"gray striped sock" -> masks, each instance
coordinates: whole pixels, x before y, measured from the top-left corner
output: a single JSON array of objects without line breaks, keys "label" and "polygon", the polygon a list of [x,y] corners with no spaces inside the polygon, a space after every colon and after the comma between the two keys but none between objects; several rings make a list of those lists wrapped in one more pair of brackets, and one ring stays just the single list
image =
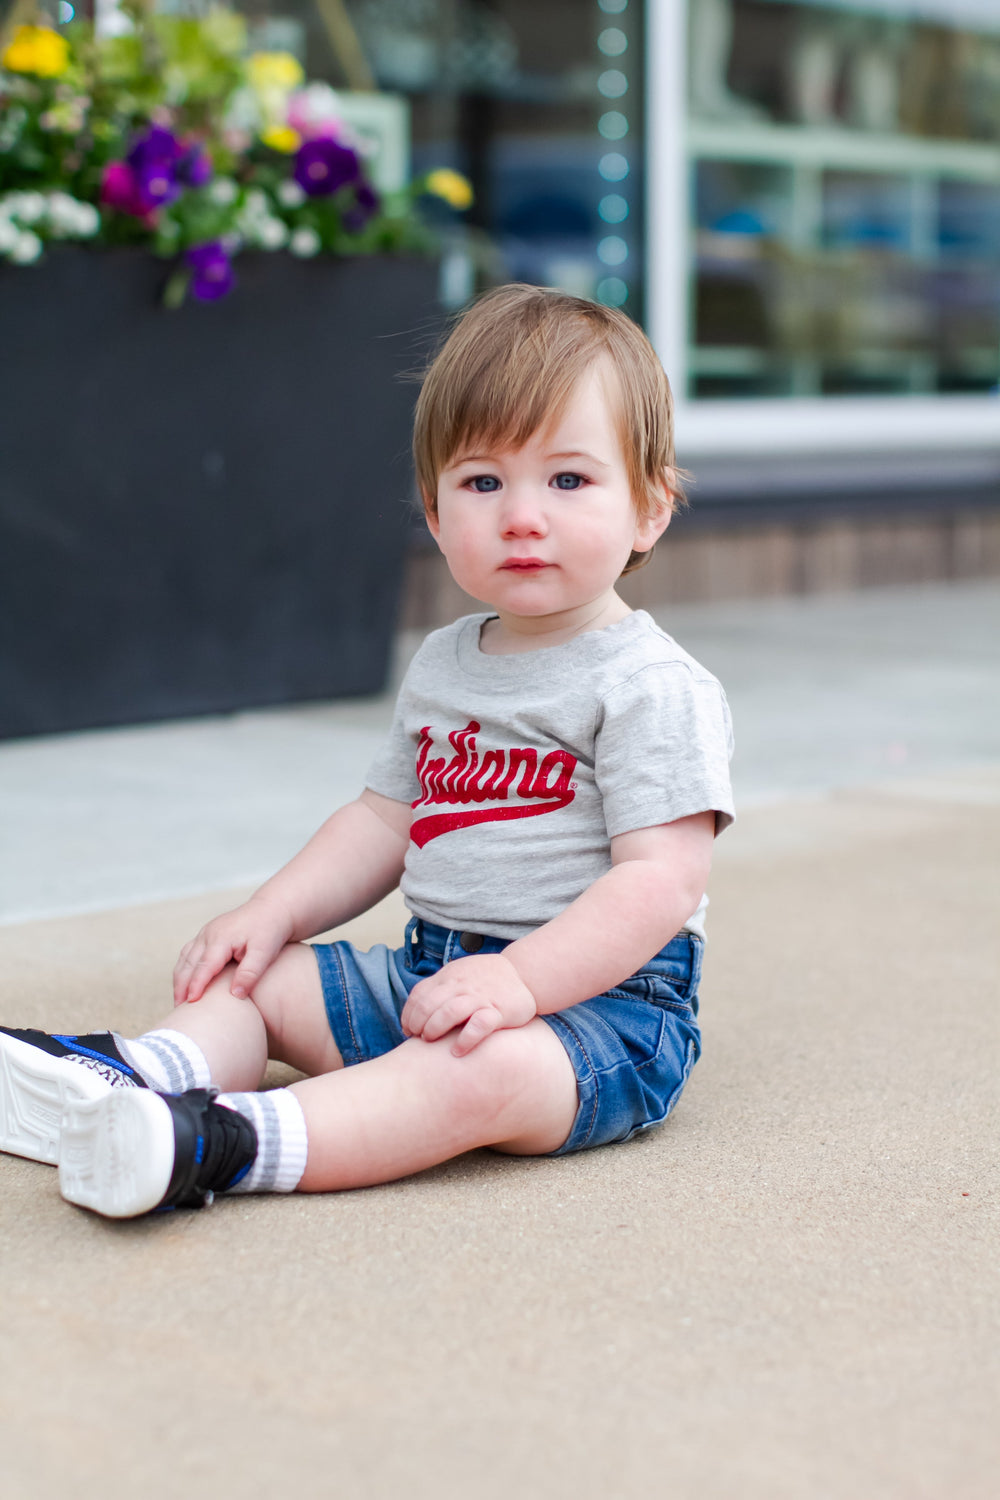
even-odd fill
[{"label": "gray striped sock", "polygon": [[307,1155],[307,1134],[304,1116],[297,1097],[288,1089],[275,1089],[265,1092],[220,1094],[216,1102],[242,1114],[254,1124],[258,1139],[257,1156],[247,1175],[230,1191],[237,1193],[262,1192],[291,1192],[296,1188],[305,1170]]},{"label": "gray striped sock", "polygon": [[183,1033],[164,1028],[145,1033],[139,1039],[125,1040],[115,1035],[115,1039],[123,1055],[138,1070],[150,1087],[165,1093],[181,1093],[189,1089],[208,1087],[212,1081],[208,1064],[199,1047]]}]

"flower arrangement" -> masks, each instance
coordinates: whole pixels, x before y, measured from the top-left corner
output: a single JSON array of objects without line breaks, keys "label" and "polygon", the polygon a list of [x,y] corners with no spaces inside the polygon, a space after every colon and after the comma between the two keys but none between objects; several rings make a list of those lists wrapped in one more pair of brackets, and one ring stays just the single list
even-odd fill
[{"label": "flower arrangement", "polygon": [[87,241],[99,244],[145,244],[176,263],[164,293],[168,305],[179,305],[188,293],[207,302],[224,296],[234,284],[233,259],[241,249],[286,250],[301,257],[431,250],[435,242],[418,209],[422,195],[434,195],[459,211],[471,203],[471,190],[459,173],[440,168],[391,193],[376,190],[362,142],[344,119],[343,104],[329,84],[306,81],[300,63],[288,52],[247,53],[244,20],[232,11],[216,7],[200,18],[153,14],[151,0],[122,0],[128,29],[117,35],[97,35],[91,23],[20,25],[0,54],[0,258],[23,266],[39,259],[48,241]]}]

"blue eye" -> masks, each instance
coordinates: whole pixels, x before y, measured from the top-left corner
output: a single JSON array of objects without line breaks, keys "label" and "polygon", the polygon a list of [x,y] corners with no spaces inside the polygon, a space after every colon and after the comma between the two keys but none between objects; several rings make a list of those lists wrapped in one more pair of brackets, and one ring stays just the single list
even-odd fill
[{"label": "blue eye", "polygon": [[478,493],[490,493],[494,492],[500,488],[500,481],[495,475],[477,475],[468,481],[471,488]]},{"label": "blue eye", "polygon": [[582,475],[571,473],[560,473],[555,476],[553,480],[554,487],[560,490],[567,491],[573,491],[582,487],[586,482]]}]

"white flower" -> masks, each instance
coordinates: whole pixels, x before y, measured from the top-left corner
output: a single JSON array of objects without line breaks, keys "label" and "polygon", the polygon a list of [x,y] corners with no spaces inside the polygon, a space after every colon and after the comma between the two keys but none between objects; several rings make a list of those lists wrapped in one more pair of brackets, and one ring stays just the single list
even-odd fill
[{"label": "white flower", "polygon": [[306,199],[306,195],[300,184],[295,180],[290,178],[281,182],[277,188],[277,196],[280,203],[287,208],[295,208],[301,205]]},{"label": "white flower", "polygon": [[[77,200],[69,194],[55,189],[47,195],[45,215],[50,233],[56,238],[89,238],[97,232],[100,226],[100,214],[94,205]],[[23,208],[18,208],[17,217],[23,221]]]},{"label": "white flower", "polygon": [[275,217],[270,217],[258,223],[257,232],[257,239],[262,249],[275,250],[281,248],[289,241],[289,231],[283,221]]},{"label": "white flower", "polygon": [[238,190],[237,185],[233,179],[225,177],[219,177],[211,183],[208,190],[211,200],[219,206],[228,206],[235,201]]},{"label": "white flower", "polygon": [[50,230],[57,237],[71,236],[76,230],[78,203],[72,196],[64,192],[56,190],[48,194],[46,215]]},{"label": "white flower", "polygon": [[29,264],[37,260],[42,253],[43,243],[39,237],[28,229],[19,233],[15,242],[9,253],[9,259],[16,264]]},{"label": "white flower", "polygon": [[295,92],[290,102],[288,111],[289,123],[303,136],[323,125],[340,121],[342,117],[342,107],[335,91],[327,82],[315,82]]},{"label": "white flower", "polygon": [[314,229],[307,227],[301,227],[292,233],[289,243],[290,252],[302,258],[312,257],[317,254],[321,247],[321,241],[319,235]]},{"label": "white flower", "polygon": [[29,191],[7,195],[8,212],[18,219],[22,225],[28,226],[35,223],[45,216],[47,206],[45,196],[38,192]]},{"label": "white flower", "polygon": [[89,238],[96,234],[100,228],[101,221],[99,210],[91,203],[76,202],[76,210],[75,233],[81,238]]},{"label": "white flower", "polygon": [[0,254],[7,254],[13,249],[19,238],[20,232],[17,228],[8,218],[0,216]]},{"label": "white flower", "polygon": [[254,188],[247,193],[243,212],[251,218],[265,217],[269,215],[270,207],[267,196],[262,190]]}]

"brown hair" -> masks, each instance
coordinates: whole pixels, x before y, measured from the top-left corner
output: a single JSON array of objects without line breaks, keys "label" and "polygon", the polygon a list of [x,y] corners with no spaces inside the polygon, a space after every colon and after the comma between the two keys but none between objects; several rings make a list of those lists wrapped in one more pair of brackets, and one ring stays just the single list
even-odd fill
[{"label": "brown hair", "polygon": [[[661,513],[665,500],[672,512],[684,501],[674,457],[672,396],[664,369],[644,333],[623,312],[555,290],[514,283],[488,292],[463,313],[427,373],[416,407],[414,438],[415,471],[426,511],[435,513],[438,476],[462,450],[474,444],[519,447],[561,414],[583,373],[599,358],[606,358],[614,371],[618,389],[616,422],[634,502],[641,518]],[[648,560],[649,553],[632,553],[624,571],[629,572]]]}]

